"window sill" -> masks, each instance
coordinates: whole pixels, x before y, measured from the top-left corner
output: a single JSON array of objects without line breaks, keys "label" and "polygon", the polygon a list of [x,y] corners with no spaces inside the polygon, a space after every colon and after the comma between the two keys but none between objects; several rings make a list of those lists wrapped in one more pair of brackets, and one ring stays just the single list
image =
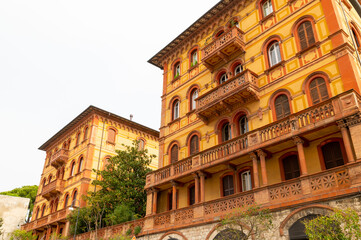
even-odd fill
[{"label": "window sill", "polygon": [[67,180],[72,180],[70,179],[74,178],[74,176],[70,176]]},{"label": "window sill", "polygon": [[195,64],[195,65],[190,67],[188,70],[188,72],[189,72],[198,67],[199,65],[199,63]]},{"label": "window sill", "polygon": [[112,142],[107,140],[106,142],[107,144],[114,145],[115,147],[115,142]]},{"label": "window sill", "polygon": [[186,112],[187,117],[192,114],[195,113],[195,109],[190,110],[187,114]]},{"label": "window sill", "polygon": [[85,139],[81,142],[83,143],[86,142],[89,138]]},{"label": "window sill", "polygon": [[274,16],[275,18],[275,13],[273,12],[271,13],[265,17],[264,17],[260,20],[260,24],[262,24],[269,19],[273,18]]},{"label": "window sill", "polygon": [[265,70],[265,72],[268,76],[269,72],[270,72],[275,69],[281,66],[284,66],[285,62],[283,59],[282,61]]},{"label": "window sill", "polygon": [[316,42],[308,47],[302,50],[297,53],[296,54],[297,57],[300,58],[302,54],[303,54],[312,49],[316,47],[319,48],[320,46],[320,42],[318,42],[320,41]]},{"label": "window sill", "polygon": [[172,120],[172,121],[168,123],[168,126],[172,125],[172,124],[180,121],[180,117],[176,118],[178,119]]},{"label": "window sill", "polygon": [[173,83],[181,78],[181,75],[180,75],[176,77],[170,82]]}]

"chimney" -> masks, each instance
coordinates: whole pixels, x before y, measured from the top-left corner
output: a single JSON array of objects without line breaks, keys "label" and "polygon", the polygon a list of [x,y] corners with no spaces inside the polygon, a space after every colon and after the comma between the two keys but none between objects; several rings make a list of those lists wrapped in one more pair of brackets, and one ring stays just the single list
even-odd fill
[{"label": "chimney", "polygon": [[130,120],[131,122],[133,118],[133,114],[130,114]]}]

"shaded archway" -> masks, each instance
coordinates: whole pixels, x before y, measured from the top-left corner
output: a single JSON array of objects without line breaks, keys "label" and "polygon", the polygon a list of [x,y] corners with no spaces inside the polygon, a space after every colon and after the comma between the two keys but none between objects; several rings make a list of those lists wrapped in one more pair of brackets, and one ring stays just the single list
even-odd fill
[{"label": "shaded archway", "polygon": [[231,240],[240,240],[245,239],[246,235],[241,231],[237,229],[228,228],[221,231],[217,234],[213,240],[226,240],[224,239]]},{"label": "shaded archway", "polygon": [[305,233],[305,228],[304,221],[312,220],[313,219],[317,217],[319,215],[314,214],[310,214],[297,220],[289,229],[289,234],[290,240],[307,240],[309,239]]}]

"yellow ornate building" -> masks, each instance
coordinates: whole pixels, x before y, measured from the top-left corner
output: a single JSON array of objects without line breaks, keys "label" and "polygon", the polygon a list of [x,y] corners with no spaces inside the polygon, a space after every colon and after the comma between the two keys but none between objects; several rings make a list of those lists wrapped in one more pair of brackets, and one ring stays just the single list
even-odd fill
[{"label": "yellow ornate building", "polygon": [[[93,106],[90,106],[40,147],[39,149],[46,152],[46,156],[38,192],[34,206],[33,214],[30,223],[21,227],[26,230],[32,230],[38,237],[38,239],[48,239],[52,233],[67,235],[69,225],[65,217],[70,213],[69,206],[77,206],[84,207],[86,204],[81,196],[86,195],[88,191],[93,191],[95,186],[91,184],[92,180],[97,179],[96,173],[91,170],[96,169],[102,169],[108,158],[112,156],[116,155],[115,149],[125,149],[121,144],[131,145],[134,140],[140,140],[140,147],[147,149],[150,154],[158,155],[158,144],[159,132],[134,122]],[[157,169],[156,159],[152,161],[150,168]]]},{"label": "yellow ornate building", "polygon": [[361,213],[361,203],[358,196],[361,183],[360,92],[360,38],[361,20],[355,9],[361,10],[359,2],[351,0],[222,0],[148,61],[164,71],[158,169],[147,176],[147,215],[144,220],[144,231],[149,239],[204,239],[209,240],[220,239],[228,233],[218,228],[219,219],[229,212],[255,204],[270,208],[275,218],[275,229],[267,233],[264,239],[307,239],[303,232],[302,220],[340,208],[354,205]]}]

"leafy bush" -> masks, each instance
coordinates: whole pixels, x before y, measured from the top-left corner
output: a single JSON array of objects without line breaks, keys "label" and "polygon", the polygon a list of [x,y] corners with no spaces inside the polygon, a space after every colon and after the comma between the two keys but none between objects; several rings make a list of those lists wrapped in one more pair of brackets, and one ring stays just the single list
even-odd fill
[{"label": "leafy bush", "polygon": [[13,231],[10,235],[10,240],[35,240],[37,236],[33,235],[32,231],[26,232],[28,231],[22,230],[17,230]]},{"label": "leafy bush", "polygon": [[361,229],[359,223],[359,217],[356,211],[351,209],[346,209],[345,211],[337,210],[332,214],[328,216],[319,216],[311,220],[304,221],[305,227],[305,232],[310,240],[346,240],[361,239]]}]

